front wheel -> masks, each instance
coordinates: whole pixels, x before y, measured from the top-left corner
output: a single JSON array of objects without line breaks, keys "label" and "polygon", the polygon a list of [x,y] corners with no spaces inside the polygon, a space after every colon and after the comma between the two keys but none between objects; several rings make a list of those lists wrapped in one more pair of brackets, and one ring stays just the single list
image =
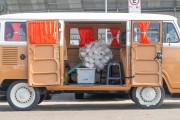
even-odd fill
[{"label": "front wheel", "polygon": [[16,81],[12,83],[9,87],[7,91],[7,100],[9,104],[13,109],[21,111],[25,111],[30,110],[37,105],[40,100],[40,93],[38,89],[38,88],[29,87],[26,81]]},{"label": "front wheel", "polygon": [[137,105],[141,108],[148,109],[152,109],[160,107],[163,102],[163,101],[165,97],[165,93],[163,88],[159,87],[136,87],[138,88],[133,88],[132,94],[132,98]]}]

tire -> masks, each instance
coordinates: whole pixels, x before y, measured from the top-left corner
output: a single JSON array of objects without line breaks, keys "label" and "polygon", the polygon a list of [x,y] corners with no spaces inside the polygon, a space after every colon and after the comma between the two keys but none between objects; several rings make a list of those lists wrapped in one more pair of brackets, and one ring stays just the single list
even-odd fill
[{"label": "tire", "polygon": [[132,91],[131,90],[128,94],[128,97],[134,102],[132,95]]},{"label": "tire", "polygon": [[7,91],[7,100],[10,106],[15,110],[22,111],[26,111],[30,110],[36,106],[40,100],[40,92],[38,88],[29,87],[26,81],[16,81],[12,83],[9,87]]},{"label": "tire", "polygon": [[75,93],[75,99],[83,99],[84,97],[84,93]]},{"label": "tire", "polygon": [[163,88],[161,87],[136,87],[138,88],[133,88],[132,94],[132,98],[137,105],[141,108],[146,109],[152,109],[159,108],[163,102],[163,101],[165,97],[165,93]]}]

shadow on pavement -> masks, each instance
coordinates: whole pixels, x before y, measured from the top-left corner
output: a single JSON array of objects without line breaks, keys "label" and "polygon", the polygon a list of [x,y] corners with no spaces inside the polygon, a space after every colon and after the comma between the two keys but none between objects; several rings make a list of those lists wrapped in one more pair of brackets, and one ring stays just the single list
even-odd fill
[{"label": "shadow on pavement", "polygon": [[6,101],[6,96],[0,96],[0,101]]},{"label": "shadow on pavement", "polygon": [[[92,110],[92,111],[101,110],[105,111],[112,110],[130,110],[128,111],[135,110],[154,110],[152,109],[141,109],[136,106],[133,102],[131,103],[119,103],[121,104],[115,103],[116,104],[110,103],[86,103],[82,104],[74,103],[73,104],[66,102],[68,103],[62,104],[60,101],[60,104],[55,103],[55,104],[50,103],[52,104],[45,103],[47,104],[41,104],[39,105],[31,111],[85,111],[89,110],[87,111]],[[164,103],[159,109],[161,110],[166,109],[180,109],[180,103]],[[8,106],[10,105],[0,105],[0,112],[4,112],[11,111],[13,110]]]},{"label": "shadow on pavement", "polygon": [[[126,101],[130,98],[126,95],[128,94],[89,94],[85,95],[85,99],[80,100],[76,100],[74,97],[74,94],[70,93],[71,94],[54,95],[53,98],[53,100],[47,101],[46,100],[31,111],[80,111],[93,110],[91,111],[98,110],[121,110],[148,110],[146,109],[139,109],[133,102],[129,101]],[[175,101],[173,102],[164,102],[162,105],[159,109],[180,109],[180,103]],[[0,97],[0,103],[2,103],[2,105],[0,105],[0,112],[7,111],[12,111],[5,99],[3,101]],[[102,102],[102,103],[100,102],[101,100]],[[91,102],[92,100],[92,104]],[[108,102],[109,101],[111,102]]]}]

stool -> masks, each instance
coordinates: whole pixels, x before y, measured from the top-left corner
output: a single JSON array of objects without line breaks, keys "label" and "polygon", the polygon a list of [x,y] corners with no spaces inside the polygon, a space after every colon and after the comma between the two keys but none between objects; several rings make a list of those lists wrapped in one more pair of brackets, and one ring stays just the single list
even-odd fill
[{"label": "stool", "polygon": [[[121,73],[121,69],[120,62],[112,61],[113,62],[109,62],[107,66],[107,71],[106,84],[108,85],[111,80],[119,80],[121,86],[122,84],[122,80]],[[117,66],[118,67],[118,71],[119,77],[113,77],[112,74],[112,69],[111,71],[112,66]]]},{"label": "stool", "polygon": [[[104,72],[106,71],[102,70],[100,72],[100,81],[99,81],[101,85],[103,77],[105,80],[106,79],[106,75],[104,76],[103,76],[103,72]],[[105,74],[106,74],[106,73],[105,72]],[[106,83],[105,82],[105,84],[106,84]]]}]

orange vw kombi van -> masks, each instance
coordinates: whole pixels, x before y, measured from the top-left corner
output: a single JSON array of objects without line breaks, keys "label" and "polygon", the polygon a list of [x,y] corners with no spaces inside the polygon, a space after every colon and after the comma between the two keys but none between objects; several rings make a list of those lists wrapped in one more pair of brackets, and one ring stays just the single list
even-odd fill
[{"label": "orange vw kombi van", "polygon": [[[177,22],[177,18],[168,15],[148,14],[113,13],[112,13],[23,13],[19,14],[0,15],[0,83],[1,89],[7,93],[7,100],[11,107],[16,110],[30,110],[39,103],[42,102],[47,94],[66,92],[71,92],[75,93],[75,97],[79,99],[83,98],[84,93],[99,92],[115,92],[119,93],[122,91],[129,92],[132,99],[140,108],[158,108],[162,103],[165,96],[164,88],[167,86],[167,90],[171,93],[180,93],[180,76],[178,73],[180,70],[180,47],[179,34],[180,30]],[[91,69],[83,66],[82,61],[79,56],[80,48],[85,48],[88,44],[99,41],[99,40],[104,41],[112,53],[112,59],[108,61],[108,62],[103,69],[99,70],[95,68]],[[88,77],[85,79],[80,79],[83,77]]]}]

